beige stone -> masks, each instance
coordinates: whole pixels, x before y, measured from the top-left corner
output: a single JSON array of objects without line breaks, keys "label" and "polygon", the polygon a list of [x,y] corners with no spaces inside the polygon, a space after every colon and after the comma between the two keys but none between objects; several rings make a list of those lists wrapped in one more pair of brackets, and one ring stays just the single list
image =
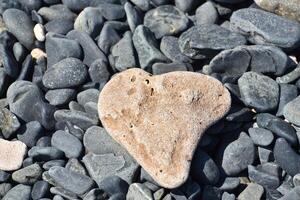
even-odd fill
[{"label": "beige stone", "polygon": [[36,59],[37,60],[43,57],[47,57],[46,53],[42,50],[38,48],[36,48],[32,50],[31,53],[32,58]]},{"label": "beige stone", "polygon": [[45,30],[43,25],[41,24],[36,24],[33,29],[34,34],[36,39],[41,42],[45,41]]},{"label": "beige stone", "polygon": [[255,0],[255,3],[262,8],[268,11],[273,12],[279,15],[286,17],[290,19],[299,21],[300,23],[300,0]]},{"label": "beige stone", "polygon": [[103,125],[111,136],[124,147],[137,161],[161,186],[169,188],[174,188],[179,186],[187,180],[191,162],[194,152],[199,140],[207,128],[225,115],[229,110],[231,103],[230,93],[219,81],[211,77],[199,73],[187,72],[172,72],[161,75],[152,76],[146,72],[137,68],[133,68],[115,75],[104,87],[99,96],[98,110],[100,119]]},{"label": "beige stone", "polygon": [[2,139],[0,139],[0,170],[9,171],[15,170],[19,169],[22,165],[23,160],[25,155],[26,155],[26,146],[23,142],[19,141],[10,141]]}]

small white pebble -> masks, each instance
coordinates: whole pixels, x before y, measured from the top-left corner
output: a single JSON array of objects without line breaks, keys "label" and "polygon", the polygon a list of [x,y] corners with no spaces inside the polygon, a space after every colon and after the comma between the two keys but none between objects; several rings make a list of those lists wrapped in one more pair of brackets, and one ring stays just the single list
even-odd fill
[{"label": "small white pebble", "polygon": [[34,27],[33,32],[34,30],[34,34],[37,40],[41,42],[45,41],[45,35],[44,26],[41,24],[36,24]]},{"label": "small white pebble", "polygon": [[38,48],[36,48],[32,50],[31,53],[32,58],[36,59],[37,60],[41,58],[42,57],[47,57],[47,54],[45,52]]}]

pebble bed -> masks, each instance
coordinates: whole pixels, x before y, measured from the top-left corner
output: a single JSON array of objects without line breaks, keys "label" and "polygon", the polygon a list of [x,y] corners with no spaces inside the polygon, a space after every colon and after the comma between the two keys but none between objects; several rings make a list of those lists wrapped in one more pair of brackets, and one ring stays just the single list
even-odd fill
[{"label": "pebble bed", "polygon": [[[262,6],[265,10],[259,7],[261,2],[277,5],[278,0],[247,0],[98,0],[0,0],[0,174],[0,200],[61,200],[65,199],[102,200],[248,200],[300,200],[300,97],[298,93],[300,88],[300,25],[300,9],[290,5],[300,5],[298,0],[283,0],[279,10]],[[209,75],[221,81],[231,94],[232,104],[228,114],[205,132],[194,155],[188,180],[180,187],[173,189],[161,188],[120,145],[111,138],[99,121],[97,104],[100,91],[112,76],[131,67],[139,67],[155,75],[176,71],[192,71]]]}]

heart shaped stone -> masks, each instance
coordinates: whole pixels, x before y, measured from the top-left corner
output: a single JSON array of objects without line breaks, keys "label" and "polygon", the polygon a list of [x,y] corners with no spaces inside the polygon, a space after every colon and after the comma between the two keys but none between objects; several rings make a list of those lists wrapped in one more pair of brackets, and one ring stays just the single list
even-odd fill
[{"label": "heart shaped stone", "polygon": [[99,96],[98,110],[100,119],[103,125],[110,135],[128,151],[147,172],[151,175],[154,180],[162,186],[168,188],[174,188],[179,186],[186,181],[188,176],[191,162],[199,140],[207,128],[213,124],[227,113],[231,104],[230,92],[217,80],[212,77],[192,72],[172,72],[161,75],[154,76],[138,68],[133,68],[117,74],[105,85]]}]

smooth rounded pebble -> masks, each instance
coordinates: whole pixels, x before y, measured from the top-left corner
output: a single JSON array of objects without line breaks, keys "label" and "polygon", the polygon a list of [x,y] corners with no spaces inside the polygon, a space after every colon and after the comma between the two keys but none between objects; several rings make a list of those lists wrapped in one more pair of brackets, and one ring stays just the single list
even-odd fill
[{"label": "smooth rounded pebble", "polygon": [[246,8],[235,11],[232,15],[230,19],[231,28],[236,31],[246,36],[248,40],[252,43],[257,44],[274,45],[287,50],[291,50],[299,47],[300,43],[300,24],[294,21],[289,20],[274,14],[259,9],[251,8]]},{"label": "smooth rounded pebble", "polygon": [[33,29],[34,27],[32,22],[28,15],[23,11],[18,9],[12,9],[7,9],[3,14],[3,19],[9,31],[17,38],[20,43],[24,45],[27,49],[31,49],[33,47],[34,41],[34,36]]},{"label": "smooth rounded pebble", "polygon": [[[197,145],[199,139],[207,128],[226,114],[231,104],[231,99],[228,90],[219,82],[215,79],[201,74],[190,72],[174,72],[153,76],[140,69],[134,68],[125,71],[116,75],[105,85],[100,94],[98,105],[99,116],[103,125],[110,135],[118,142],[123,145],[126,149],[149,174],[161,185],[168,188],[173,188],[182,184],[187,178],[193,153]],[[180,118],[177,116],[186,116]],[[162,136],[161,132],[165,132]]]},{"label": "smooth rounded pebble", "polygon": [[241,98],[245,105],[251,107],[255,109],[259,112],[268,111],[276,109],[279,102],[279,85],[272,79],[267,76],[262,75],[255,72],[245,72],[238,81],[238,85],[240,90]]},{"label": "smooth rounded pebble", "polygon": [[292,123],[298,126],[300,126],[300,96],[298,96],[298,97],[286,104],[283,109],[283,114],[286,119]]},{"label": "smooth rounded pebble", "polygon": [[9,171],[15,170],[19,169],[22,165],[23,160],[26,154],[26,150],[27,148],[25,144],[20,141],[9,141],[2,139],[0,139],[0,170]]},{"label": "smooth rounded pebble", "polygon": [[251,138],[256,145],[264,146],[268,146],[269,145],[273,142],[274,138],[274,136],[271,131],[261,128],[250,128],[248,131]]},{"label": "smooth rounded pebble", "polygon": [[31,188],[30,186],[21,184],[18,184],[7,192],[6,195],[1,199],[4,200],[30,200]]},{"label": "smooth rounded pebble", "polygon": [[246,39],[241,35],[237,33],[232,32],[220,26],[212,24],[202,24],[194,26],[181,34],[178,41],[181,52],[193,59],[200,59],[209,58],[213,57],[221,51],[227,49],[231,49],[237,46],[246,44]]},{"label": "smooth rounded pebble", "polygon": [[163,5],[151,10],[147,12],[144,18],[144,25],[150,29],[155,35],[156,38],[158,39],[164,36],[169,35],[174,35],[186,29],[188,25],[188,19],[183,12],[178,9],[174,6],[168,5]]},{"label": "smooth rounded pebble", "polygon": [[52,67],[47,69],[43,77],[43,82],[44,86],[50,89],[69,88],[73,87],[78,86],[84,83],[87,77],[88,72],[86,67],[79,59],[73,58],[66,58],[57,63]]}]

